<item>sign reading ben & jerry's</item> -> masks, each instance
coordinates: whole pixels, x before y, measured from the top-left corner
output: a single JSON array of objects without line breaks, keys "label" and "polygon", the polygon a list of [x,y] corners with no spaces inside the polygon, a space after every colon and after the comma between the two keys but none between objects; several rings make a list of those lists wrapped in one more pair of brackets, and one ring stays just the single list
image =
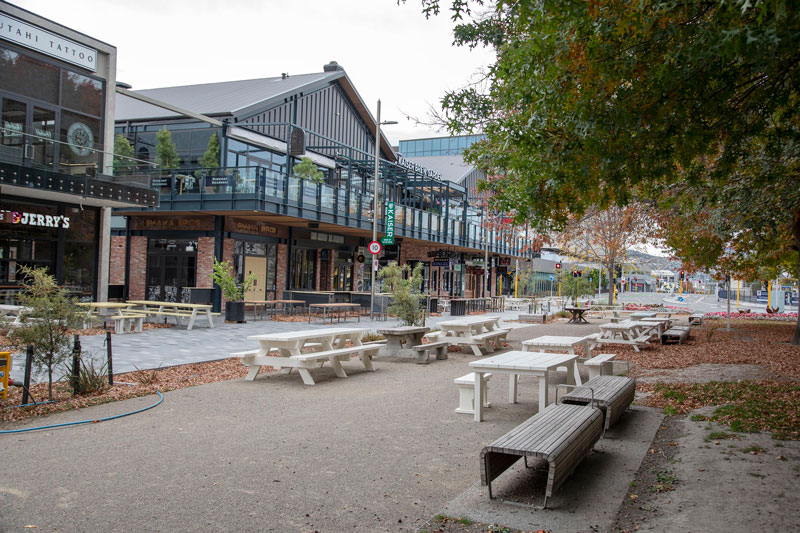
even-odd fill
[{"label": "sign reading ben & jerry's", "polygon": [[230,217],[226,217],[225,222],[225,231],[229,232],[263,236],[284,237],[288,236],[286,228],[274,226],[262,222]]},{"label": "sign reading ben & jerry's", "polygon": [[18,211],[12,211],[0,210],[0,223],[18,224],[32,226],[69,229],[70,225],[70,217],[59,215],[48,215]]}]

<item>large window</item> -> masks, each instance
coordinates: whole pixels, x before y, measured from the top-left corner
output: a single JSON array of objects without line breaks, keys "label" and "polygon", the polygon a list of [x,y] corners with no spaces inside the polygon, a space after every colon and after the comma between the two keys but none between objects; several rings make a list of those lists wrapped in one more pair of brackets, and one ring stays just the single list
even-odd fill
[{"label": "large window", "polygon": [[149,239],[148,246],[147,277],[146,299],[151,300],[174,302],[188,302],[190,298],[189,287],[195,287],[197,242],[193,240]]},{"label": "large window", "polygon": [[292,252],[291,271],[291,289],[300,290],[315,290],[316,258],[317,253],[316,249],[295,248]]}]

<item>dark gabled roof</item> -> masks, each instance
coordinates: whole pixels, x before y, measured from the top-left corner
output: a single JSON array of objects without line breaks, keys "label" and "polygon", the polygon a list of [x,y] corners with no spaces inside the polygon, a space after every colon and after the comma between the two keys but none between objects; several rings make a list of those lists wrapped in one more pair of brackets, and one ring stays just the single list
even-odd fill
[{"label": "dark gabled roof", "polygon": [[[245,119],[281,104],[291,96],[301,93],[309,94],[337,81],[364,122],[374,133],[376,121],[344,70],[332,61],[324,72],[276,77],[140,90],[132,91],[193,112],[213,117],[232,117],[237,121]],[[116,121],[130,121],[178,118],[179,114],[117,93],[115,116]],[[393,148],[381,131],[381,149],[395,159]],[[328,70],[332,64],[334,69]]]},{"label": "dark gabled roof", "polygon": [[[211,116],[230,115],[237,117],[255,108],[262,107],[278,98],[281,102],[284,98],[299,92],[312,90],[344,75],[343,71],[337,71],[279,77],[265,78],[139,90],[133,91],[197,113]],[[117,96],[115,117],[117,121],[138,120],[181,116],[173,112],[121,95]]]}]

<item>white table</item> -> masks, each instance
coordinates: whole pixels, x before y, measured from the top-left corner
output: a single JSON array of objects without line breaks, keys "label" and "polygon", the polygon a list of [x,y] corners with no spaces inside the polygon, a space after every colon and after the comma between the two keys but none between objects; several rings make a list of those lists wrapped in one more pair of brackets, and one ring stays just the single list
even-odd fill
[{"label": "white table", "polygon": [[209,328],[213,328],[212,306],[207,304],[198,304],[175,302],[154,301],[144,300],[128,300],[127,304],[132,304],[135,306],[133,310],[145,312],[149,315],[155,315],[156,317],[167,316],[174,316],[179,319],[188,318],[187,330],[191,330],[198,315],[202,318],[206,319]]},{"label": "white table", "polygon": [[[344,347],[346,341],[350,341],[356,346],[362,345],[361,339],[368,329],[360,328],[326,328],[311,330],[247,336],[260,344],[258,350],[243,357],[243,363],[250,367],[246,380],[254,380],[262,365],[278,368],[283,372],[288,374],[292,368],[296,368],[306,384],[313,385],[314,381],[307,369],[291,356],[300,355],[304,346],[309,343],[320,343],[323,351]],[[329,360],[337,376],[343,378],[347,376],[342,367],[339,358],[332,356]],[[361,360],[367,371],[375,371],[370,356],[361,353]],[[280,356],[271,356],[267,355],[273,350],[279,351]]]},{"label": "white table", "polygon": [[[539,377],[539,412],[549,404],[548,372],[559,367],[567,367],[567,383],[581,385],[581,380],[576,363],[577,356],[570,354],[557,354],[537,352],[512,351],[468,363],[476,375],[474,380],[475,398],[483,398],[483,375],[488,372],[509,374],[509,403],[517,403],[517,375],[532,375]],[[474,420],[480,422],[483,416],[481,401],[474,402]]]},{"label": "white table", "polygon": [[[499,323],[501,317],[495,316],[478,316],[441,322],[437,324],[442,332],[435,338],[439,341],[446,341],[453,345],[462,344],[466,344],[471,345],[473,352],[476,356],[482,356],[478,345],[488,345],[485,341],[478,336],[497,331],[495,332],[500,332]],[[490,347],[488,351],[492,351]]]},{"label": "white table", "polygon": [[599,336],[591,340],[592,347],[607,344],[625,344],[632,345],[635,351],[639,352],[639,345],[645,344],[649,341],[650,335],[648,332],[658,328],[659,324],[635,321],[626,321],[618,323],[603,324],[599,326],[601,331]]},{"label": "white table", "polygon": [[17,326],[18,326],[22,323],[23,313],[28,309],[23,306],[6,304],[2,304],[0,307],[0,316],[13,316],[15,317],[12,323],[7,325],[9,328],[8,334],[11,334]]},{"label": "white table", "polygon": [[381,349],[380,354],[385,355],[409,358],[417,358],[417,352],[412,349],[415,346],[421,345],[424,334],[430,331],[429,327],[399,326],[401,327],[377,329],[377,333],[384,336],[386,343]]},{"label": "white table", "polygon": [[638,319],[645,318],[651,318],[656,317],[657,314],[654,312],[634,312],[629,315],[630,318]]},{"label": "white table", "polygon": [[557,336],[547,335],[523,341],[522,344],[523,351],[550,351],[567,352],[575,356],[574,348],[582,344],[585,348],[586,358],[591,357],[591,351],[590,342],[593,336]]},{"label": "white table", "polygon": [[649,317],[645,317],[640,320],[641,322],[657,324],[658,326],[658,335],[660,336],[663,332],[671,327],[672,322],[671,318]]}]

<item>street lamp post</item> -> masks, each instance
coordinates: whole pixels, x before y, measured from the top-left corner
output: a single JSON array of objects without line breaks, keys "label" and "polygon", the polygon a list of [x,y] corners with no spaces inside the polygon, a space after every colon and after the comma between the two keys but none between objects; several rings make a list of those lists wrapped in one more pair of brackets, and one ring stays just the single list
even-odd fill
[{"label": "street lamp post", "polygon": [[[381,122],[381,101],[377,100],[377,107],[376,131],[375,142],[375,155],[374,178],[373,218],[372,241],[377,241],[378,200],[379,176],[380,144],[380,128],[382,124],[385,125],[397,124],[397,121],[389,121]],[[371,272],[371,288],[370,311],[370,320],[374,319],[375,274],[378,259],[376,255],[372,255]]]}]

